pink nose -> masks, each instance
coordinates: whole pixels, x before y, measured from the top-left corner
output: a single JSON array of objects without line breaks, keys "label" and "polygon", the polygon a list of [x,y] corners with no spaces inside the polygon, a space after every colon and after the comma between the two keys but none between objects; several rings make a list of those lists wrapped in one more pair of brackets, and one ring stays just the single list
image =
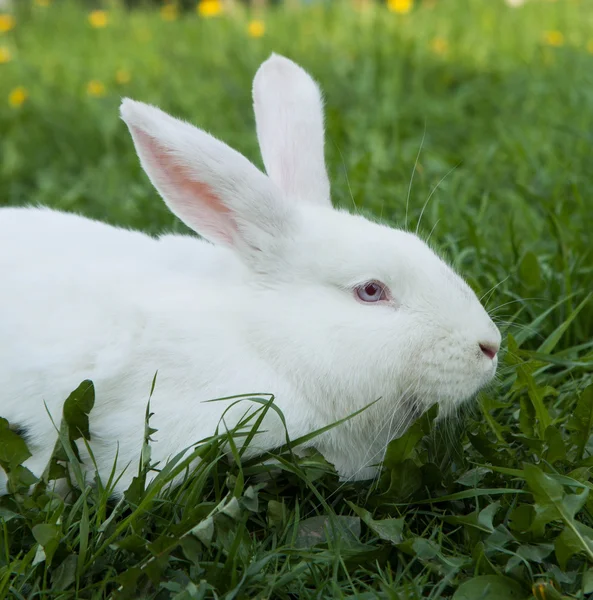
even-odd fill
[{"label": "pink nose", "polygon": [[499,349],[499,344],[487,343],[482,342],[478,344],[482,352],[491,360],[495,358]]}]

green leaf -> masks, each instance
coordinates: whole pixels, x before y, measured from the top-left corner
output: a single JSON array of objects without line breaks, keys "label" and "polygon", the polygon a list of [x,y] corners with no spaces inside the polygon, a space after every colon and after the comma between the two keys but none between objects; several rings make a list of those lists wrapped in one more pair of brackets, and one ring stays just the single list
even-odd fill
[{"label": "green leaf", "polygon": [[529,438],[534,438],[536,435],[535,429],[536,419],[536,414],[534,406],[529,397],[521,396],[519,403],[520,410],[519,411],[519,426],[522,433]]},{"label": "green leaf", "polygon": [[555,539],[555,553],[560,567],[565,570],[568,561],[573,555],[581,553],[588,553],[590,557],[593,557],[593,529],[575,520],[573,527],[565,527],[561,534]]},{"label": "green leaf", "polygon": [[[563,502],[565,495],[563,486],[553,478],[546,474],[538,466],[526,464],[524,468],[525,479],[528,484],[536,502],[535,507],[536,512],[534,521],[531,529],[541,535],[543,534],[543,527],[550,522],[564,519],[568,521],[572,520],[574,516],[574,512],[571,514],[567,512]],[[582,504],[586,501],[587,490],[585,490],[585,494],[582,498]]]},{"label": "green leaf", "polygon": [[308,548],[329,542],[350,545],[360,539],[361,531],[360,518],[351,516],[324,515],[313,517],[300,521],[295,542],[295,548]]},{"label": "green leaf", "polygon": [[537,504],[544,510],[554,515],[553,519],[562,519],[569,521],[573,519],[575,514],[580,510],[586,501],[589,491],[586,487],[580,494],[565,494],[563,486],[553,477],[543,472],[540,468],[535,465],[526,464],[524,467],[525,478],[535,499]]},{"label": "green leaf", "polygon": [[490,560],[486,552],[486,547],[484,542],[479,541],[472,549],[472,558],[476,566],[475,572],[479,574],[486,575],[486,574],[493,575],[498,574],[498,571],[494,564]]},{"label": "green leaf", "polygon": [[435,541],[418,537],[415,537],[411,543],[411,547],[419,559],[426,561],[438,557],[440,553],[440,546]]},{"label": "green leaf", "polygon": [[488,467],[479,466],[471,469],[462,474],[456,481],[457,483],[466,487],[474,488],[478,486],[478,485],[487,474],[492,473],[492,469]]},{"label": "green leaf", "polygon": [[576,407],[572,415],[567,424],[567,429],[573,432],[571,435],[571,440],[576,447],[577,459],[582,459],[584,455],[586,446],[591,436],[593,429],[593,385],[589,385],[579,396]]},{"label": "green leaf", "polygon": [[221,509],[220,512],[228,516],[234,520],[238,520],[241,515],[241,508],[239,502],[237,498],[233,496],[229,500]]},{"label": "green leaf", "polygon": [[37,483],[38,479],[31,471],[22,465],[18,465],[15,469],[12,470],[10,479],[13,483],[16,482],[18,487],[27,489],[34,484]]},{"label": "green leaf", "polygon": [[0,520],[4,523],[6,523],[15,518],[22,518],[22,516],[8,509],[1,506],[0,507]]},{"label": "green leaf", "polygon": [[468,526],[487,533],[492,533],[494,530],[493,519],[500,506],[500,502],[494,502],[480,511],[475,511],[467,515],[460,515],[444,517],[444,521],[448,523]]},{"label": "green leaf", "polygon": [[38,524],[33,527],[32,532],[34,537],[36,541],[44,547],[50,543],[50,542],[59,537],[60,532],[58,527],[56,525],[48,524]]},{"label": "green leaf", "polygon": [[209,516],[204,520],[202,521],[191,530],[191,533],[201,542],[208,548],[210,547],[214,536],[214,523],[213,516]]},{"label": "green leaf", "polygon": [[94,386],[91,380],[85,380],[71,393],[64,403],[63,412],[64,419],[68,425],[70,440],[74,441],[82,437],[87,440],[91,439],[89,428],[89,414],[94,406],[95,396]]},{"label": "green leaf", "polygon": [[468,431],[467,435],[471,444],[486,460],[496,465],[505,464],[504,455],[500,452],[499,447],[491,442],[486,435],[481,432],[473,433]]},{"label": "green leaf", "polygon": [[241,506],[247,510],[252,512],[257,513],[259,509],[259,504],[258,491],[262,488],[262,484],[255,486],[248,486],[240,500]]},{"label": "green leaf", "polygon": [[531,529],[535,516],[535,508],[530,504],[521,504],[514,508],[509,517],[509,528],[515,532],[526,532]]},{"label": "green leaf", "polygon": [[593,593],[593,568],[590,568],[584,573],[583,578],[582,588],[583,594],[589,594]]},{"label": "green leaf", "polygon": [[9,428],[9,424],[7,420],[0,417],[0,465],[4,468],[8,470],[14,469],[32,456],[25,442],[17,433]]},{"label": "green leaf", "polygon": [[496,501],[482,509],[479,514],[477,520],[478,525],[482,526],[484,530],[490,532],[494,531],[493,520],[500,507],[500,502]]},{"label": "green leaf", "polygon": [[130,567],[122,572],[116,577],[116,581],[121,584],[122,592],[127,591],[127,596],[123,597],[134,597],[137,593],[138,582],[143,573],[141,569],[137,567]]},{"label": "green leaf", "polygon": [[551,424],[546,430],[544,436],[547,447],[546,458],[549,463],[553,464],[558,461],[562,461],[566,459],[566,449],[562,435],[558,429]]},{"label": "green leaf", "polygon": [[124,492],[124,496],[127,502],[134,506],[140,504],[145,492],[145,476],[134,476],[128,487]]},{"label": "green leaf", "polygon": [[452,597],[452,600],[524,600],[530,595],[521,585],[511,578],[500,575],[482,575],[469,580],[460,585]]},{"label": "green leaf", "polygon": [[522,545],[518,547],[516,551],[517,555],[531,562],[542,563],[544,560],[554,549],[552,544],[541,543],[537,545]]},{"label": "green leaf", "polygon": [[141,555],[142,551],[147,547],[147,541],[141,536],[137,534],[132,533],[114,543],[114,547],[120,548],[127,551],[137,555]]},{"label": "green leaf", "polygon": [[398,499],[404,499],[408,498],[422,487],[423,482],[421,469],[416,465],[414,461],[407,458],[404,462],[393,467],[390,472],[390,481],[389,488],[382,495],[388,497]]},{"label": "green leaf", "polygon": [[401,436],[391,441],[388,446],[384,461],[384,466],[388,469],[392,469],[403,463],[411,457],[421,439],[430,432],[432,423],[438,414],[438,405],[435,404],[418,418]]},{"label": "green leaf", "polygon": [[48,524],[37,524],[32,529],[32,533],[35,539],[44,550],[46,563],[50,565],[54,554],[58,546],[61,536],[60,530],[56,525]]},{"label": "green leaf", "polygon": [[78,558],[77,554],[71,554],[65,558],[63,562],[56,568],[52,575],[52,589],[57,591],[60,590],[66,590],[75,582],[77,564]]},{"label": "green leaf", "polygon": [[389,518],[376,520],[372,518],[371,513],[365,509],[348,502],[349,505],[369,528],[372,532],[380,538],[393,544],[398,544],[402,542],[403,538],[403,533],[405,522],[405,518]]},{"label": "green leaf", "polygon": [[457,572],[463,565],[469,563],[468,558],[463,556],[445,555],[436,540],[417,537],[407,539],[398,545],[398,549],[412,556],[416,557],[423,562],[433,565],[437,565],[438,572],[445,573]]},{"label": "green leaf", "polygon": [[574,518],[584,505],[589,494],[589,488],[584,488],[579,494],[565,494],[563,485],[534,465],[525,465],[524,470],[526,480],[536,501],[535,510],[535,518],[531,529],[538,535],[543,535],[545,525],[553,521],[561,521],[565,523],[566,528],[557,541],[556,552],[558,559],[566,562],[570,556],[579,551],[584,551],[593,561],[593,542],[589,534],[590,530],[578,522]]}]

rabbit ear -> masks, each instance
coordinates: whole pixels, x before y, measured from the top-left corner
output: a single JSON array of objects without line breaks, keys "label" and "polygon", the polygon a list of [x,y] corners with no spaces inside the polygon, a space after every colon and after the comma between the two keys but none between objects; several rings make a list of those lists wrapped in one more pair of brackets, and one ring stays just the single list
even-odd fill
[{"label": "rabbit ear", "polygon": [[274,54],[259,67],[253,82],[253,97],[258,139],[267,174],[289,199],[331,206],[330,188],[324,160],[324,140],[323,105],[320,90],[312,78],[297,64],[279,55]]},{"label": "rabbit ear", "polygon": [[265,251],[289,226],[293,210],[272,182],[243,156],[217,139],[189,124],[174,118],[155,107],[124,98],[120,110],[121,116],[129,128],[143,168],[171,211],[190,227],[208,240],[233,247],[241,252]]}]

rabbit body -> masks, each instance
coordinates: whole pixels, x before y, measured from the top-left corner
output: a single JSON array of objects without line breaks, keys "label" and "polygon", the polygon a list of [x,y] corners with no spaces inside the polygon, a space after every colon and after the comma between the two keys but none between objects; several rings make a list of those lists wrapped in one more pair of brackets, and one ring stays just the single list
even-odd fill
[{"label": "rabbit body", "polygon": [[[293,364],[273,365],[265,358],[275,341],[266,337],[267,328],[262,315],[277,313],[276,296],[248,283],[248,271],[228,252],[196,237],[168,235],[158,239],[74,215],[45,209],[17,208],[0,210],[0,236],[4,252],[0,258],[0,272],[7,275],[0,301],[0,362],[1,416],[24,427],[32,457],[25,464],[34,474],[41,475],[57,439],[54,423],[59,424],[63,401],[82,379],[91,379],[98,399],[91,415],[92,450],[103,481],[107,481],[117,455],[117,466],[125,471],[115,489],[123,492],[137,471],[137,463],[143,440],[145,411],[154,374],[158,374],[151,402],[151,426],[156,428],[152,458],[159,463],[215,432],[222,414],[233,401],[205,402],[238,394],[275,394],[293,439],[335,421],[334,412],[318,410],[329,400],[323,388],[315,395],[310,385],[299,385],[300,372]],[[345,428],[346,440],[338,440],[331,431],[315,443],[348,476],[361,477],[369,472],[364,461],[351,464],[336,449],[357,447],[359,456],[376,458],[385,440],[377,440],[375,452],[364,424]],[[247,455],[283,445],[287,435],[273,410]],[[225,424],[232,428],[248,407],[241,402],[226,415]],[[87,465],[91,463],[83,443],[78,448]],[[15,259],[30,265],[26,270],[14,269]],[[290,344],[290,331],[278,341]],[[348,415],[347,402],[337,414]],[[179,263],[180,256],[188,263],[182,268]]]},{"label": "rabbit body", "polygon": [[[5,208],[0,211],[0,415],[25,431],[32,456],[25,464],[36,476],[42,473],[58,436],[48,413],[59,423],[63,401],[82,379],[92,379],[97,399],[90,418],[91,446],[102,479],[106,482],[117,455],[117,494],[125,490],[136,471],[144,434],[145,411],[154,375],[158,372],[151,402],[153,441],[152,459],[162,464],[170,457],[214,433],[231,401],[205,401],[242,394],[273,395],[293,439],[335,422],[376,401],[361,414],[309,442],[334,463],[342,478],[364,478],[373,474],[388,441],[422,410],[437,401],[447,414],[492,380],[501,336],[470,288],[417,236],[332,208],[323,155],[323,117],[318,87],[304,71],[287,59],[273,55],[259,70],[254,83],[256,122],[267,175],[215,138],[152,107],[125,99],[122,110],[144,169],[173,212],[203,237],[168,235],[158,238],[45,208]],[[269,412],[249,450],[252,454],[283,445],[286,432],[274,410]],[[244,402],[233,405],[224,417],[224,426],[233,427],[249,408]],[[79,444],[84,467],[91,475],[94,469],[83,444]],[[0,470],[0,494],[7,480]]]},{"label": "rabbit body", "polygon": [[[33,456],[26,464],[38,476],[44,469],[57,437],[55,428],[42,403],[59,425],[63,401],[82,379],[92,379],[98,399],[91,418],[93,453],[106,482],[118,449],[120,467],[132,462],[118,488],[125,489],[137,469],[137,457],[143,441],[144,415],[153,378],[159,371],[151,404],[154,415],[150,425],[156,428],[153,458],[161,461],[214,432],[227,403],[201,403],[205,401],[243,391],[265,392],[267,387],[280,391],[283,398],[296,399],[297,393],[248,347],[250,333],[244,314],[250,299],[243,295],[241,314],[237,312],[240,277],[229,281],[221,295],[218,283],[213,286],[206,281],[214,275],[212,260],[218,258],[209,242],[187,236],[166,236],[161,240],[69,214],[42,209],[6,209],[0,212],[0,237],[5,251],[0,259],[0,272],[7,275],[0,298],[0,360],[1,416],[24,427]],[[282,444],[285,436],[277,423],[262,441],[268,448]],[[186,252],[192,245],[196,260],[181,269],[175,259],[179,243]],[[36,266],[25,270],[14,269],[15,260]],[[231,262],[223,249],[219,267],[224,268]],[[202,254],[211,262],[199,263]],[[291,403],[282,409],[291,413]],[[177,271],[169,267],[173,260]],[[87,456],[83,444],[78,447]]]}]

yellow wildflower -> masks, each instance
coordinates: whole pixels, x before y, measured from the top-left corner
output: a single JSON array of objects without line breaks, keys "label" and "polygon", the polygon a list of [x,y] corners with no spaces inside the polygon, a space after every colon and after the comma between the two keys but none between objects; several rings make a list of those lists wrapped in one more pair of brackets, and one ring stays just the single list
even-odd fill
[{"label": "yellow wildflower", "polygon": [[20,86],[13,89],[10,93],[8,99],[9,104],[13,107],[16,108],[20,107],[26,100],[28,96],[27,90],[24,87]]},{"label": "yellow wildflower", "polygon": [[52,0],[35,0],[35,5],[41,7],[47,7],[50,5],[51,1]]},{"label": "yellow wildflower", "polygon": [[447,53],[449,48],[448,42],[445,38],[441,37],[435,37],[430,43],[431,50],[436,54],[442,55]]},{"label": "yellow wildflower", "polygon": [[553,30],[545,32],[544,37],[544,42],[548,45],[556,47],[564,46],[564,35],[559,31]]},{"label": "yellow wildflower", "polygon": [[557,590],[556,585],[551,581],[547,582],[543,581],[540,581],[533,584],[532,591],[533,597],[538,600],[550,600],[553,598],[560,598],[561,596]]},{"label": "yellow wildflower", "polygon": [[387,0],[387,6],[390,11],[401,14],[405,14],[410,12],[413,7],[413,0]]},{"label": "yellow wildflower", "polygon": [[161,7],[160,12],[162,20],[167,21],[173,21],[177,19],[178,15],[178,9],[176,4],[172,3],[168,3]]},{"label": "yellow wildflower", "polygon": [[89,14],[88,18],[90,25],[94,28],[105,28],[108,24],[108,13],[103,10],[94,10]]},{"label": "yellow wildflower", "polygon": [[545,600],[546,584],[541,582],[537,582],[539,583],[535,583],[532,587],[532,593],[535,598],[539,600]]},{"label": "yellow wildflower", "polygon": [[9,31],[14,28],[15,24],[15,19],[12,15],[8,14],[0,14],[0,33],[3,33]]},{"label": "yellow wildflower", "polygon": [[97,80],[92,80],[88,82],[86,90],[88,95],[95,97],[100,97],[105,96],[106,92],[105,85],[101,82]]},{"label": "yellow wildflower", "polygon": [[116,73],[115,78],[117,83],[121,85],[123,85],[129,83],[131,79],[131,75],[130,75],[129,71],[128,71],[124,69],[119,69]]},{"label": "yellow wildflower", "polygon": [[223,5],[221,0],[200,0],[197,6],[197,10],[200,16],[205,17],[212,17],[220,15],[223,11]]},{"label": "yellow wildflower", "polygon": [[260,20],[252,20],[248,25],[248,36],[255,38],[259,38],[263,36],[265,32],[265,23]]},{"label": "yellow wildflower", "polygon": [[0,64],[4,64],[10,62],[12,59],[12,55],[10,51],[7,47],[0,46]]},{"label": "yellow wildflower", "polygon": [[589,40],[586,45],[586,48],[588,52],[593,54],[593,39],[591,40]]}]

